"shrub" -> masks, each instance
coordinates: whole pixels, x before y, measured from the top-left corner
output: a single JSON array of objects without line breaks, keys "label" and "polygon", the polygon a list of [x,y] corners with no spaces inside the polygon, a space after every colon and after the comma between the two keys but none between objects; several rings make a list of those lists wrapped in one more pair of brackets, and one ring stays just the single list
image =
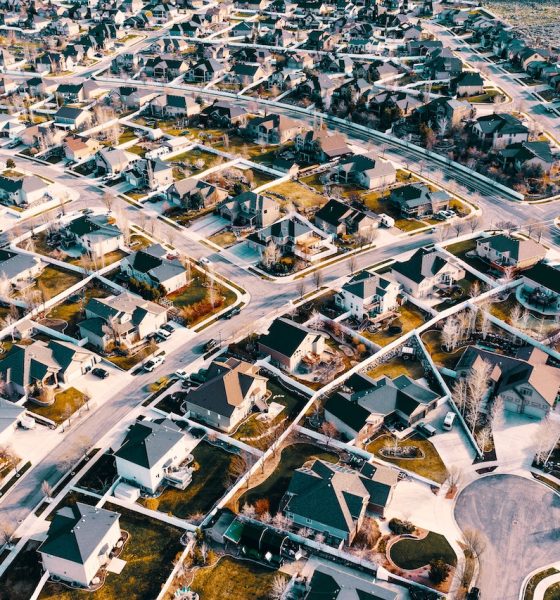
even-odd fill
[{"label": "shrub", "polygon": [[155,498],[148,498],[145,503],[147,508],[151,510],[158,511],[157,510],[159,506],[159,499]]},{"label": "shrub", "polygon": [[446,580],[449,574],[450,570],[450,566],[441,559],[433,559],[430,561],[429,576],[430,580],[434,583],[437,584],[441,583]]},{"label": "shrub", "polygon": [[410,534],[414,532],[415,526],[411,522],[402,520],[397,518],[394,518],[390,520],[388,525],[390,530],[397,535]]}]

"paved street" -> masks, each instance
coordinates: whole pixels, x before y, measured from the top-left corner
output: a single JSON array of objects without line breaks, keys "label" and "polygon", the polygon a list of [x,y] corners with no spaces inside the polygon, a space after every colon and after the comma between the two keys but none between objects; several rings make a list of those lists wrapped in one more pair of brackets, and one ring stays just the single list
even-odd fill
[{"label": "paved street", "polygon": [[560,560],[560,497],[543,485],[515,475],[493,475],[473,481],[458,497],[455,512],[455,517],[461,529],[474,528],[484,533],[487,538],[487,547],[481,559],[481,574],[477,584],[481,590],[481,597],[485,600],[517,600],[523,580],[533,570]]}]

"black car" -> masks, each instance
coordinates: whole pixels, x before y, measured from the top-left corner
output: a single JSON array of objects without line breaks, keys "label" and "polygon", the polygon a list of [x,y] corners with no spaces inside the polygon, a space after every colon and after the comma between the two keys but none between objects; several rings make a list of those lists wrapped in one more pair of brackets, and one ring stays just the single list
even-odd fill
[{"label": "black car", "polygon": [[93,368],[92,373],[93,375],[101,379],[106,379],[109,375],[108,371],[104,370],[106,369],[100,368]]},{"label": "black car", "polygon": [[480,598],[480,592],[479,588],[473,587],[469,592],[466,600],[479,600]]},{"label": "black car", "polygon": [[210,339],[209,341],[204,344],[202,348],[203,350],[203,352],[207,352],[212,349],[218,345],[218,341],[215,339]]}]

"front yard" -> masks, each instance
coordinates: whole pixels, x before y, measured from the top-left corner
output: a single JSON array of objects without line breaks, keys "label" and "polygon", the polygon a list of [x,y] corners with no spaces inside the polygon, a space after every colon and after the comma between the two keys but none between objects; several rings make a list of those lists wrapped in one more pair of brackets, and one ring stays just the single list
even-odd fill
[{"label": "front yard", "polygon": [[25,406],[29,411],[52,421],[58,425],[71,418],[73,414],[81,408],[85,406],[87,396],[79,390],[73,387],[71,387],[57,393],[55,397],[54,403],[48,406],[40,406],[30,401],[26,402]]},{"label": "front yard", "polygon": [[414,434],[407,438],[398,442],[398,447],[416,447],[422,453],[422,457],[416,458],[392,458],[380,452],[384,448],[394,448],[395,437],[390,434],[381,434],[369,443],[366,449],[370,452],[382,459],[392,463],[401,468],[409,470],[438,483],[443,483],[447,477],[447,470],[441,458],[432,443],[420,435]]},{"label": "front yard", "polygon": [[274,579],[278,575],[278,571],[263,566],[251,561],[237,560],[228,556],[223,556],[214,566],[199,569],[196,573],[191,587],[204,600],[266,600],[272,597],[271,593]]},{"label": "front yard", "polygon": [[185,490],[168,487],[154,502],[143,498],[138,501],[143,505],[152,507],[157,506],[156,510],[166,513],[170,513],[179,518],[187,519],[197,515],[204,515],[210,511],[214,505],[224,494],[232,483],[229,474],[230,465],[236,455],[202,440],[194,449],[193,453],[195,470],[193,476],[192,481]]},{"label": "front yard", "polygon": [[0,600],[29,600],[40,580],[42,573],[42,568],[39,555],[36,550],[41,543],[31,540],[29,540],[18,554],[14,560],[0,578]]},{"label": "front yard", "polygon": [[107,360],[124,370],[127,371],[134,367],[150,356],[152,354],[158,351],[159,347],[154,344],[146,344],[132,350],[127,354],[120,355],[114,354],[110,356],[107,356]]},{"label": "front yard", "polygon": [[407,570],[414,570],[429,564],[432,559],[441,559],[448,564],[455,566],[457,559],[455,552],[447,540],[443,535],[429,531],[426,536],[420,539],[407,538],[399,540],[392,545],[390,549],[390,558],[398,567]]},{"label": "front yard", "polygon": [[117,506],[106,504],[103,508],[117,512],[121,515],[120,522],[121,529],[131,534],[119,558],[127,562],[121,574],[108,573],[105,584],[97,591],[71,590],[60,584],[48,582],[39,596],[40,600],[112,600],[139,599],[146,600],[156,598],[173,567],[173,562],[182,549],[180,542],[182,531],[165,523]]}]

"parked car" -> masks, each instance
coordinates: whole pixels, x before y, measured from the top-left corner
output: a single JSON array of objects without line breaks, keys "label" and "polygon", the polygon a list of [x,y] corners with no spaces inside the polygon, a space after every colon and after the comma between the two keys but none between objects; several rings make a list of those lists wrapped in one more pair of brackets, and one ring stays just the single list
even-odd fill
[{"label": "parked car", "polygon": [[472,587],[467,596],[466,600],[479,600],[481,597],[479,588],[475,587]]},{"label": "parked car", "polygon": [[164,363],[165,359],[163,356],[158,356],[151,359],[144,364],[144,369],[145,371],[150,372],[154,371],[157,367]]},{"label": "parked car", "polygon": [[164,340],[166,340],[171,336],[171,332],[167,330],[162,327],[156,331],[156,336]]},{"label": "parked car", "polygon": [[97,367],[92,370],[92,374],[97,377],[101,379],[105,379],[109,376],[109,372],[103,368]]},{"label": "parked car", "polygon": [[185,380],[189,378],[189,375],[185,369],[180,369],[176,371],[175,372],[175,376],[182,380]]},{"label": "parked car", "polygon": [[444,418],[443,427],[446,430],[451,430],[453,427],[454,421],[456,417],[456,415],[453,411],[449,411]]},{"label": "parked car", "polygon": [[161,329],[168,331],[169,333],[173,333],[175,331],[175,327],[170,323],[165,323],[167,324],[162,325]]},{"label": "parked car", "polygon": [[207,352],[219,345],[218,344],[218,340],[214,339],[209,340],[202,346],[203,352]]},{"label": "parked car", "polygon": [[423,434],[427,437],[431,437],[435,435],[437,431],[434,427],[426,423],[422,422],[421,422],[416,425],[417,432],[418,431]]},{"label": "parked car", "polygon": [[209,259],[205,257],[204,257],[200,259],[200,263],[204,265],[210,265],[211,263]]}]

